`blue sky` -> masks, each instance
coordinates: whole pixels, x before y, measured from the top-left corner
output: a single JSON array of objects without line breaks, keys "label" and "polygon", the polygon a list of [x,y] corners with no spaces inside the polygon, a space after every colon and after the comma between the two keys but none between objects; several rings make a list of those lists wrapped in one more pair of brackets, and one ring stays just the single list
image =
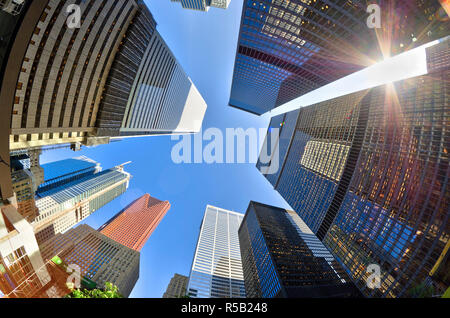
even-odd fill
[{"label": "blue sky", "polygon": [[[103,168],[107,169],[128,161],[133,161],[124,169],[133,175],[128,191],[123,195],[96,212],[83,222],[97,229],[101,225],[136,198],[146,193],[162,200],[167,200],[173,205],[141,252],[140,278],[130,297],[161,297],[174,273],[189,275],[202,218],[207,204],[244,213],[250,200],[287,208],[287,204],[259,172],[253,164],[174,164],[171,159],[171,149],[177,142],[166,136],[130,139],[93,148],[84,147],[82,151],[75,153],[67,149],[47,151],[40,157],[42,163],[84,155],[101,163]],[[158,24],[158,30],[186,72],[191,78],[209,106],[203,124],[203,130],[214,126],[225,132],[225,128],[267,128],[269,121],[268,117],[259,117],[228,106],[243,0],[233,0],[227,10],[211,8],[207,13],[182,9],[181,5],[167,0],[145,1]]]}]

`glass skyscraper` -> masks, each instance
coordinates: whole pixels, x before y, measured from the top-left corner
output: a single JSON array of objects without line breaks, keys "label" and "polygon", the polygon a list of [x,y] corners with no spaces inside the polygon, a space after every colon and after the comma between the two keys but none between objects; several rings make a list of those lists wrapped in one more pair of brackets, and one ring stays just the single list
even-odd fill
[{"label": "glass skyscraper", "polygon": [[41,193],[42,197],[36,200],[36,205],[39,209],[39,213],[32,224],[39,244],[49,239],[55,235],[66,231],[126,191],[131,177],[130,174],[124,171],[123,166],[119,166],[86,177],[79,180],[75,180],[60,186]]},{"label": "glass skyscraper", "polygon": [[387,56],[394,55],[413,47],[447,35],[449,26],[438,16],[446,15],[438,0],[385,1],[383,0],[372,2],[380,5],[383,28],[377,29],[368,27],[367,22],[369,15],[367,2],[340,0],[335,1],[315,0],[244,0],[242,17],[229,105],[258,115],[262,114],[293,99],[363,68],[373,64]]},{"label": "glass skyscraper", "polygon": [[202,222],[198,241],[193,262],[189,279],[188,290],[188,296],[195,298],[240,298],[245,297],[245,290],[242,270],[241,255],[239,245],[238,230],[244,216],[242,214],[226,210],[208,205]]},{"label": "glass skyscraper", "polygon": [[[410,296],[414,288],[423,283],[434,287],[436,293],[441,293],[448,285],[448,262],[449,230],[448,151],[450,144],[448,132],[449,90],[449,69],[447,61],[450,55],[448,38],[427,49],[428,74],[337,98],[299,109],[296,125],[286,119],[284,129],[292,132],[288,148],[280,145],[280,155],[284,160],[281,170],[275,175],[266,176],[277,190],[339,261],[366,296],[387,297],[401,297]],[[381,267],[381,288],[370,289],[366,282],[371,273],[366,270],[371,263]],[[276,125],[280,118],[272,118],[272,125]]]},{"label": "glass skyscraper", "polygon": [[320,241],[306,225],[295,212],[251,201],[239,231],[239,237],[247,297],[256,298],[268,298],[281,297],[285,298],[306,297],[359,297],[360,293],[346,273]]},{"label": "glass skyscraper", "polygon": [[101,171],[102,169],[100,164],[89,158],[84,156],[80,157],[56,161],[41,165],[44,171],[44,179],[42,184],[38,188],[36,192],[36,196],[40,197],[44,196],[46,192],[50,191],[51,189],[60,188],[64,185],[70,182],[83,179]]}]

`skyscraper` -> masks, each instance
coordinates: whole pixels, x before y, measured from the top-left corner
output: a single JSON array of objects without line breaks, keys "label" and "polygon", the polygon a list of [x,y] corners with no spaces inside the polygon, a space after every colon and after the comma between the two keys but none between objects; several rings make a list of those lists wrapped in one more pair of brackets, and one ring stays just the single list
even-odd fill
[{"label": "skyscraper", "polygon": [[185,276],[178,274],[174,274],[174,275],[170,281],[165,293],[163,294],[163,298],[178,298],[182,297],[186,295],[187,287],[189,279],[187,276]]},{"label": "skyscraper", "polygon": [[52,189],[41,193],[42,197],[35,201],[39,210],[39,214],[32,223],[39,245],[59,233],[63,233],[81,221],[106,204],[125,192],[128,186],[131,175],[123,170],[123,166],[119,166],[114,168],[103,171],[80,180],[76,180]]},{"label": "skyscraper", "polygon": [[[127,28],[137,10],[137,2],[124,0],[114,1],[64,1],[50,0],[37,2],[32,1],[16,38],[17,51],[11,51],[10,58],[17,59],[22,58],[20,65],[6,69],[5,75],[17,80],[13,87],[2,87],[12,93],[4,100],[12,112],[10,150],[54,144],[82,142],[91,145],[105,142],[93,136],[95,118],[103,87],[116,51]],[[68,25],[66,12],[75,13],[67,6],[75,4],[81,8],[80,24]]]},{"label": "skyscraper", "polygon": [[39,161],[40,150],[33,150],[29,149],[29,150],[16,151],[11,154],[10,159],[12,187],[18,205],[17,210],[28,222],[32,222],[38,213],[38,210],[35,203],[35,193],[39,185],[43,182],[44,178],[43,168],[40,166]]},{"label": "skyscraper", "polygon": [[199,237],[193,262],[189,279],[188,290],[188,296],[195,298],[238,298],[245,297],[245,290],[242,270],[241,257],[239,246],[238,230],[243,218],[242,214],[226,210],[208,205],[202,222]]},{"label": "skyscraper", "polygon": [[[143,1],[73,0],[68,1],[47,0],[43,1],[26,1],[21,11],[21,15],[13,16],[0,11],[3,25],[15,32],[1,36],[6,43],[1,54],[2,73],[0,95],[3,105],[0,116],[2,134],[0,140],[0,158],[5,164],[0,166],[0,188],[2,199],[8,199],[13,195],[12,184],[8,173],[9,153],[19,149],[33,149],[60,144],[70,145],[73,150],[80,149],[81,145],[94,146],[108,143],[113,139],[161,134],[175,134],[194,133],[200,131],[207,106],[201,95],[156,30],[156,23]],[[77,23],[77,5],[82,15]]]},{"label": "skyscraper", "polygon": [[24,6],[25,1],[23,0],[2,0],[0,3],[0,9],[12,15],[19,15],[22,10]]},{"label": "skyscraper", "polygon": [[360,293],[340,265],[336,262],[331,254],[295,212],[251,201],[239,231],[239,237],[243,266],[246,293],[248,298],[268,298],[281,297],[285,298],[312,297],[359,297]]},{"label": "skyscraper", "polygon": [[80,180],[90,176],[101,171],[102,169],[99,163],[95,162],[95,161],[84,156],[74,158],[57,161],[41,165],[44,171],[44,179],[38,188],[36,194],[38,197],[42,197],[44,193],[56,188],[60,188],[64,185],[76,180]]},{"label": "skyscraper", "polygon": [[186,9],[189,9],[201,11],[208,11],[210,7],[213,7],[225,9],[228,8],[229,3],[230,5],[231,0],[170,0],[173,2],[177,2],[181,3],[182,7]]},{"label": "skyscraper", "polygon": [[199,132],[207,106],[202,97],[191,80],[184,72],[182,68],[156,29],[156,23],[145,4],[139,1],[139,10],[126,34],[108,77],[97,117],[96,132],[97,136],[111,136],[115,138],[161,134],[175,134]]},{"label": "skyscraper", "polygon": [[421,44],[446,36],[448,32],[448,26],[445,21],[446,14],[438,0],[426,1],[421,0],[401,1],[374,1],[370,4],[378,4],[381,10],[381,27],[369,26],[368,4],[363,1],[285,0],[245,0],[244,3],[229,105],[259,115],[311,91],[377,62],[388,56],[396,54]]},{"label": "skyscraper", "polygon": [[161,201],[152,197],[148,194],[146,194],[135,201],[103,225],[98,231],[104,235],[133,250],[140,251],[144,245],[165,215],[170,208],[170,203],[167,201]]},{"label": "skyscraper", "polygon": [[[184,72],[156,30],[156,24],[143,1],[109,1],[105,0],[69,1],[46,0],[40,3],[31,2],[26,13],[10,54],[12,61],[6,69],[5,76],[18,80],[5,82],[2,88],[5,103],[11,108],[10,150],[58,144],[82,144],[90,146],[109,143],[109,137],[121,135],[125,137],[155,134],[190,133],[199,131],[206,109],[206,104],[188,76]],[[68,21],[67,12],[72,16],[74,10],[70,5],[79,6],[81,14],[80,25],[71,25]],[[14,60],[23,57],[21,61]]]},{"label": "skyscraper", "polygon": [[[434,287],[437,294],[448,288],[448,261],[449,231],[448,150],[450,143],[447,128],[449,74],[448,59],[450,55],[449,42],[447,37],[438,44],[427,49],[428,66],[429,74],[378,87],[302,108],[298,112],[297,122],[286,120],[283,129],[292,133],[288,147],[280,145],[280,156],[285,160],[278,174],[267,178],[343,266],[360,289],[366,296],[387,297],[408,297],[414,288],[423,283]],[[379,266],[381,273],[380,288],[369,288],[366,282],[371,273],[366,270],[371,263]],[[283,119],[273,118],[272,125]],[[297,116],[291,113],[282,118]]]},{"label": "skyscraper", "polygon": [[93,229],[87,225],[81,225],[63,234],[58,234],[40,246],[44,260],[59,259],[67,266],[71,266],[71,269],[80,268],[80,279],[89,282],[91,287],[104,288],[106,282],[112,283],[119,288],[119,292],[123,297],[128,297],[133,289],[139,277],[139,269],[140,253],[121,244],[113,240]]}]

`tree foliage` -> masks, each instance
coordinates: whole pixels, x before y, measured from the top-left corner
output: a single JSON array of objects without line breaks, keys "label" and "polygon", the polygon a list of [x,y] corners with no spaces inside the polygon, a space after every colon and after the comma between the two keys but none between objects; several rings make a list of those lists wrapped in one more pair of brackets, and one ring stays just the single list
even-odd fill
[{"label": "tree foliage", "polygon": [[104,289],[91,289],[93,290],[85,289],[73,289],[71,293],[64,298],[123,298],[123,297],[119,292],[118,287],[111,283],[107,282]]}]

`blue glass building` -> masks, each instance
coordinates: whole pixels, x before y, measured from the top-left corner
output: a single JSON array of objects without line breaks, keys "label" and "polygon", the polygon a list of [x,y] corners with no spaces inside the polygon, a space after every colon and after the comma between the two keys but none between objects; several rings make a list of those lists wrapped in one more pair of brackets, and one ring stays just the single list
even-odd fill
[{"label": "blue glass building", "polygon": [[82,178],[73,180],[62,185],[52,188],[47,191],[40,192],[42,197],[35,201],[39,212],[32,225],[33,225],[38,243],[44,242],[59,233],[63,233],[102,207],[122,194],[127,190],[131,176],[123,170],[123,166],[117,167],[86,176]]},{"label": "blue glass building", "polygon": [[[298,112],[298,119],[292,133],[287,152],[281,151],[280,156],[284,161],[278,174],[266,176],[276,189],[325,245],[354,281],[365,296],[382,297],[399,297],[414,296],[414,290],[422,284],[433,288],[436,295],[448,289],[450,266],[448,253],[450,245],[450,228],[448,208],[450,201],[450,195],[448,190],[450,137],[447,130],[449,109],[448,94],[450,88],[448,59],[450,55],[450,42],[447,38],[427,49],[428,74],[341,97],[302,108]],[[366,283],[372,273],[367,270],[371,264],[379,266],[381,273],[379,288],[372,288]]]},{"label": "blue glass building", "polygon": [[395,21],[390,25],[383,25],[382,29],[369,28],[367,24],[368,15],[366,2],[341,0],[330,1],[322,0],[244,0],[239,38],[237,48],[233,80],[229,105],[255,114],[260,115],[291,100],[372,64],[384,58],[444,36],[448,34],[448,24],[438,16],[444,11],[438,0],[426,1],[422,0],[400,1],[390,1],[386,0],[372,1],[381,7],[381,21]]},{"label": "blue glass building", "polygon": [[36,193],[37,197],[44,197],[50,190],[59,188],[73,181],[80,180],[89,177],[102,170],[100,164],[86,157],[78,157],[49,163],[41,165],[44,171],[44,182],[38,188]]}]

